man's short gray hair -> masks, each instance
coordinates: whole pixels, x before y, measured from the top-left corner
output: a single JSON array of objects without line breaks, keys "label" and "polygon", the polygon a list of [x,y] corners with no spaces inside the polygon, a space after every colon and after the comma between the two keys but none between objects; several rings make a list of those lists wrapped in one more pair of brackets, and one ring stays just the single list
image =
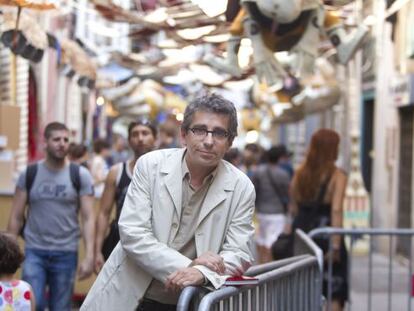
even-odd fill
[{"label": "man's short gray hair", "polygon": [[229,133],[229,137],[228,138],[231,143],[237,135],[237,129],[238,125],[237,118],[237,113],[234,104],[228,100],[217,94],[212,93],[201,96],[193,100],[185,109],[183,122],[181,128],[186,132],[188,132],[194,116],[195,112],[200,111],[209,112],[224,115],[229,117],[229,128],[227,129]]}]

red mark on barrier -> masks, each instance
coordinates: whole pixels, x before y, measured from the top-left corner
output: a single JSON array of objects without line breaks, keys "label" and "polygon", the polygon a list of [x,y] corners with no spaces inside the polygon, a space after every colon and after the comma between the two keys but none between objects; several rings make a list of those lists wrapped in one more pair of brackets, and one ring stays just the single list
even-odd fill
[{"label": "red mark on barrier", "polygon": [[414,297],[414,274],[412,275],[411,284],[411,296]]}]

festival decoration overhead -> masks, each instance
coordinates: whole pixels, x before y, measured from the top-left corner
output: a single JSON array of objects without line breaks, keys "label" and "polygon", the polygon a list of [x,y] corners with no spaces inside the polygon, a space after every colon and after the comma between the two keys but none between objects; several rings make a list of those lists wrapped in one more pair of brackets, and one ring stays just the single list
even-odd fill
[{"label": "festival decoration overhead", "polygon": [[146,37],[161,31],[166,31],[168,36],[180,44],[184,44],[195,43],[196,40],[202,40],[204,36],[212,35],[216,34],[221,25],[223,25],[223,19],[218,16],[209,16],[197,5],[189,1],[169,1],[163,2],[165,6],[158,5],[157,8],[151,11],[140,11],[126,10],[109,0],[91,0],[95,8],[105,19],[115,22],[122,22],[142,26],[129,35],[137,38],[142,37]]},{"label": "festival decoration overhead", "polygon": [[14,53],[34,62],[39,62],[43,56],[43,51],[47,46],[47,37],[45,31],[41,29],[36,20],[27,14],[23,13],[21,9],[29,9],[45,11],[46,10],[51,10],[56,8],[54,4],[47,1],[37,0],[39,1],[15,0],[0,0],[0,6],[9,6],[19,8],[15,14],[9,11],[4,13],[5,31],[2,33],[1,40],[5,46],[10,48]]},{"label": "festival decoration overhead", "polygon": [[6,47],[10,48],[13,53],[36,63],[42,59],[45,50],[48,46],[48,41],[46,33],[39,25],[34,18],[24,12],[17,14],[8,11],[3,14],[4,18],[4,31],[1,36],[1,41]]},{"label": "festival decoration overhead", "polygon": [[49,2],[50,1],[43,1],[41,0],[37,1],[17,0],[0,0],[0,5],[11,6],[22,8],[32,9],[37,10],[49,10],[54,9],[56,8],[54,4]]},{"label": "festival decoration overhead", "polygon": [[226,60],[209,55],[206,59],[207,63],[220,70],[239,77],[241,73],[237,55],[242,37],[246,36],[252,41],[254,66],[259,80],[265,82],[276,91],[283,88],[284,81],[289,78],[289,73],[275,57],[274,53],[280,51],[288,51],[296,54],[296,61],[292,66],[294,77],[301,78],[313,74],[314,61],[318,54],[318,50],[321,33],[327,35],[336,49],[338,61],[343,64],[347,63],[361,44],[368,31],[367,27],[361,24],[355,32],[349,36],[345,32],[342,22],[334,11],[326,10],[321,0],[294,0],[290,1],[274,0],[240,0],[229,1],[229,5],[234,12],[234,6],[239,8],[237,16],[229,16],[233,19],[230,29],[231,37],[228,42]]},{"label": "festival decoration overhead", "polygon": [[[211,11],[211,4],[198,0],[136,0],[132,9],[125,9],[110,0],[90,0],[84,9],[97,11],[102,18],[113,22],[130,24],[128,35],[134,48],[129,54],[97,48],[91,48],[99,55],[92,55],[77,38],[64,39],[45,32],[23,8],[46,10],[55,7],[46,1],[0,0],[0,5],[11,5],[18,8],[18,14],[5,15],[5,30],[1,37],[2,42],[15,53],[34,62],[39,62],[48,46],[56,50],[58,66],[67,77],[76,79],[80,86],[89,89],[95,88],[120,115],[144,115],[155,117],[165,110],[181,111],[186,106],[183,100],[187,95],[168,93],[172,89],[182,88],[190,94],[203,88],[213,88],[232,93],[226,86],[227,82],[256,81],[253,99],[246,95],[246,101],[239,108],[246,107],[242,114],[245,128],[259,130],[258,120],[265,114],[277,122],[288,122],[303,118],[306,113],[320,110],[337,103],[340,94],[335,74],[321,78],[320,69],[315,60],[329,49],[335,48],[337,62],[344,64],[349,61],[367,34],[367,28],[362,24],[347,35],[339,13],[319,0],[224,0]],[[334,5],[347,3],[352,0],[328,1]],[[129,71],[127,76],[120,73],[120,66]],[[224,2],[228,3],[227,10],[223,13]],[[331,41],[321,41],[322,34]],[[330,57],[328,63],[335,59]]]},{"label": "festival decoration overhead", "polygon": [[[325,6],[321,0],[295,0],[291,1],[271,0],[229,0],[225,14],[227,23],[222,15],[206,14],[197,1],[153,1],[145,10],[137,5],[136,9],[126,10],[116,5],[111,0],[93,0],[94,7],[107,20],[137,25],[130,31],[130,37],[139,43],[139,52],[122,55],[116,53],[112,55],[112,60],[135,71],[135,76],[142,80],[153,79],[164,84],[193,88],[200,84],[206,87],[223,88],[227,81],[241,80],[256,76],[261,94],[266,94],[264,104],[244,110],[244,120],[251,123],[257,119],[258,112],[268,114],[277,122],[289,122],[303,118],[305,114],[328,108],[337,103],[340,95],[335,75],[329,77],[330,81],[321,78],[320,69],[315,67],[315,60],[328,49],[335,48],[337,62],[346,64],[359,47],[369,30],[362,24],[350,34],[346,33],[341,16],[330,6]],[[120,113],[149,114],[153,115],[162,107],[144,100],[139,87],[130,88],[133,83],[122,88],[128,91],[128,95],[113,101],[114,106]],[[223,58],[213,56],[227,40],[227,56]],[[243,67],[239,62],[241,53],[240,44],[250,49],[249,54],[244,55]],[[285,60],[275,57],[275,52],[286,51]],[[222,72],[215,76],[203,63]],[[342,5],[351,1],[330,1],[330,4]],[[328,38],[332,42],[321,41],[321,34]],[[194,57],[185,55],[189,50],[193,51]],[[157,34],[157,40],[150,40],[152,34]],[[249,61],[251,55],[253,59],[253,67]],[[257,128],[251,124],[245,127]],[[249,39],[241,42],[244,37]]]},{"label": "festival decoration overhead", "polygon": [[82,87],[86,87],[90,89],[94,88],[97,74],[96,73],[97,67],[81,46],[75,41],[68,39],[63,39],[59,42],[61,49],[62,53],[61,60],[61,64],[65,66],[64,71],[67,77],[72,77],[76,74],[79,76],[77,81],[78,85]]},{"label": "festival decoration overhead", "polygon": [[271,114],[274,123],[290,123],[299,121],[309,114],[321,112],[337,104],[341,94],[338,82],[335,76],[335,68],[324,58],[320,57],[315,60],[315,73],[305,81],[304,86],[299,92],[290,95],[286,94],[280,95],[279,91],[277,96],[264,84],[256,83],[253,88],[252,93],[253,100],[257,106]]}]

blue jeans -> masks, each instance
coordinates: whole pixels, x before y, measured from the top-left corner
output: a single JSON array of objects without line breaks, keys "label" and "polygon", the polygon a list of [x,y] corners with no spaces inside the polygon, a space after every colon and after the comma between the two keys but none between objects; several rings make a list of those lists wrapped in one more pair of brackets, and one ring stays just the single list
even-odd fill
[{"label": "blue jeans", "polygon": [[23,265],[23,272],[22,279],[26,281],[32,286],[36,302],[36,311],[43,311],[47,305],[46,295],[46,285],[49,289],[49,311],[71,311],[71,302],[77,265],[77,252],[65,251],[53,251],[25,248],[25,259]]}]

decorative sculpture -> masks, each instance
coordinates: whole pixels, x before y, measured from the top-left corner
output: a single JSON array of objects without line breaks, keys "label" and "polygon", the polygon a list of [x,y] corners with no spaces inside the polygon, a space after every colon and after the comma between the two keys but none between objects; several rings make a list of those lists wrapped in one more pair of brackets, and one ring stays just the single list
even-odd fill
[{"label": "decorative sculpture", "polygon": [[288,1],[278,0],[241,0],[239,10],[230,27],[231,37],[228,42],[226,59],[210,56],[206,57],[206,62],[215,68],[237,77],[241,76],[241,70],[239,66],[237,54],[239,49],[241,39],[244,34],[251,40],[253,49],[254,68],[260,81],[264,81],[275,91],[282,89],[285,81],[291,77],[274,56],[274,52],[283,51],[293,52],[297,55],[294,70],[294,76],[300,78],[310,75],[313,71],[314,61],[317,56],[320,37],[321,33],[325,33],[336,48],[338,61],[344,65],[349,61],[360,46],[362,41],[368,32],[368,28],[362,23],[353,34],[347,36],[340,18],[331,11],[325,10],[323,3],[318,0],[292,0]]}]

